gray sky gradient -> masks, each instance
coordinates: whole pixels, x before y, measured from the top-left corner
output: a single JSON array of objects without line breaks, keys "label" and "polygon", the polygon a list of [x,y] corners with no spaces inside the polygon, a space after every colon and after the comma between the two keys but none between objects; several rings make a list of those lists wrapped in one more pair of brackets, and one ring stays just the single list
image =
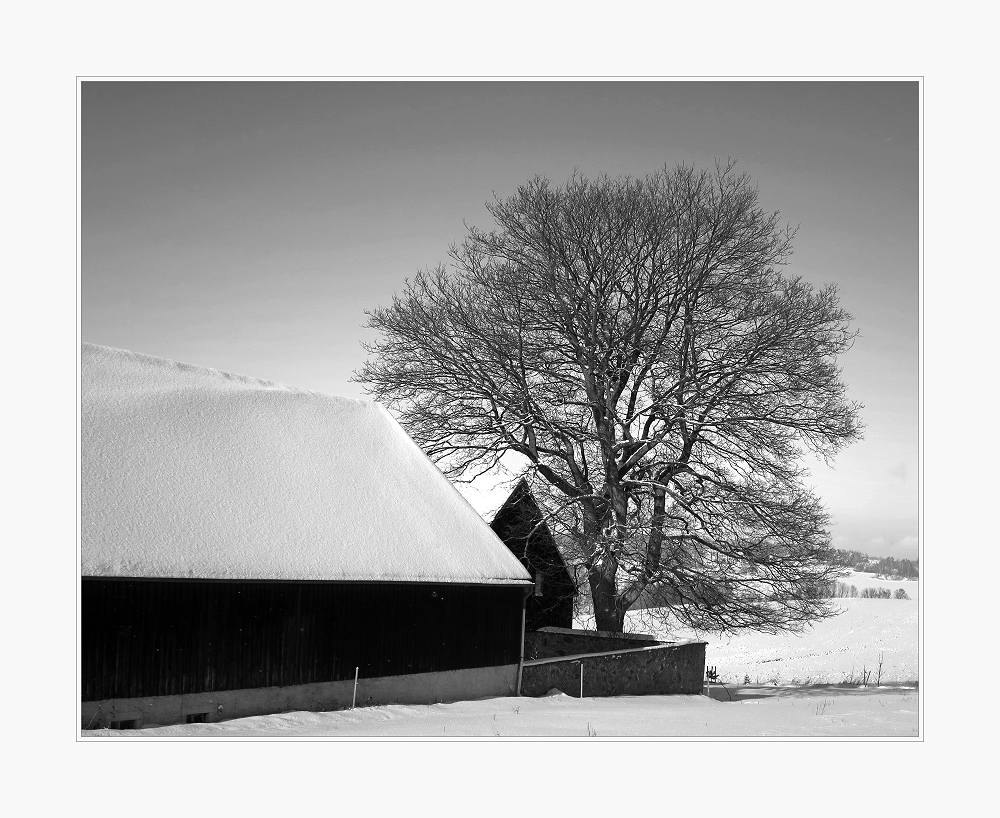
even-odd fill
[{"label": "gray sky gradient", "polygon": [[[386,304],[413,272],[445,260],[448,245],[464,236],[463,224],[490,225],[484,204],[495,192],[504,197],[536,173],[562,183],[572,172],[641,175],[682,161],[704,167],[730,155],[758,183],[764,205],[800,227],[788,272],[818,284],[836,282],[861,334],[842,364],[851,397],[865,404],[866,439],[841,454],[833,468],[815,463],[812,481],[833,514],[835,545],[880,556],[917,557],[918,266],[918,85],[914,82],[388,82],[87,82],[82,86],[82,339],[350,397],[364,394],[349,378],[364,360],[364,309]],[[495,509],[504,498],[486,490],[468,494],[480,511]]]}]

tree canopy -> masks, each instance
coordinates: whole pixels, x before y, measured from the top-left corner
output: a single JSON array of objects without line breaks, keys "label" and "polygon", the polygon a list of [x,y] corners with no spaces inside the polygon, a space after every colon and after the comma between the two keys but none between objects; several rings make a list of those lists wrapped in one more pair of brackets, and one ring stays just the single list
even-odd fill
[{"label": "tree canopy", "polygon": [[829,520],[818,497],[805,485],[801,455],[809,452],[828,460],[860,435],[859,405],[848,400],[836,361],[855,338],[833,284],[818,288],[782,272],[791,254],[794,231],[779,226],[779,214],[764,212],[751,180],[730,162],[705,171],[682,165],[639,178],[586,178],[577,173],[560,187],[539,176],[487,206],[496,224],[490,231],[470,227],[464,240],[450,249],[450,263],[417,273],[389,305],[369,312],[369,325],[380,333],[356,379],[396,412],[403,426],[448,476],[468,480],[518,457],[568,561],[585,567],[598,629],[621,630],[625,611],[652,592],[675,622],[701,629],[793,629],[832,612],[819,593],[837,574],[828,562]]}]

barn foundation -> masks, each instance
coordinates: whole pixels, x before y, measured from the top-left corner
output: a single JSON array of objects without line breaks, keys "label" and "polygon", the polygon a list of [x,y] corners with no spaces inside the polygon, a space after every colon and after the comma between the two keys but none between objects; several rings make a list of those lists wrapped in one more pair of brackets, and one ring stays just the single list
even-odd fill
[{"label": "barn foundation", "polygon": [[[96,729],[124,723],[124,727],[139,728],[144,726],[210,722],[295,711],[330,711],[350,708],[355,685],[353,680],[153,697],[112,699],[82,703],[81,722],[83,729]],[[423,704],[515,695],[517,664],[509,665],[383,677],[358,680],[357,707],[392,704]]]}]

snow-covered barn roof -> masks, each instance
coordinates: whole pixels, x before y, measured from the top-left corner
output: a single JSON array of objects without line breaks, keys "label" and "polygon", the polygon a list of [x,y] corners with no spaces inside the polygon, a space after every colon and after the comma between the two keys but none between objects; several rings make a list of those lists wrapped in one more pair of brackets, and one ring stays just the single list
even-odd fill
[{"label": "snow-covered barn roof", "polygon": [[530,576],[502,542],[381,405],[336,397],[116,349],[85,344],[82,351],[82,572],[84,576],[274,580],[445,582],[484,584],[529,584]]}]

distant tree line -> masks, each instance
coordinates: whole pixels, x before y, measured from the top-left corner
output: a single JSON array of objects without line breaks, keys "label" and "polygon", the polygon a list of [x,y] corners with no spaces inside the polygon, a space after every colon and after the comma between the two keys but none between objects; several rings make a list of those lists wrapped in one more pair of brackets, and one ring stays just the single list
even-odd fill
[{"label": "distant tree line", "polygon": [[[892,558],[875,559],[860,551],[831,549],[830,563],[832,567],[849,569],[859,572],[870,573],[890,579],[918,579],[918,561]],[[904,588],[899,588],[894,591],[887,588],[864,588],[860,590],[854,585],[838,580],[810,589],[813,598],[820,599],[850,598],[907,600],[911,598]],[[662,584],[651,584],[642,594],[635,607],[638,610],[659,608],[676,602],[672,589]],[[581,585],[580,592],[574,601],[574,618],[578,620],[593,616],[593,607],[585,586]],[[560,550],[566,546],[560,542]]]},{"label": "distant tree line", "polygon": [[853,550],[831,549],[831,560],[834,565],[851,569],[858,572],[870,573],[891,578],[917,579],[919,575],[919,560],[898,559],[891,557],[875,559],[862,552]]}]

